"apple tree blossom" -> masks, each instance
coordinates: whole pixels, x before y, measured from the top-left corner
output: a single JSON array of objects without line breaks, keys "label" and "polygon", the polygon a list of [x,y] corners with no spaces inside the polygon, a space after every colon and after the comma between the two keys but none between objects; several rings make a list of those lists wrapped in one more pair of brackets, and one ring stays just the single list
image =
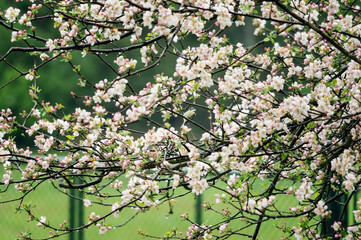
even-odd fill
[{"label": "apple tree blossom", "polygon": [[[140,233],[145,237],[171,239],[225,239],[234,236],[238,239],[259,239],[264,227],[270,224],[285,239],[359,239],[361,235],[360,199],[354,200],[361,181],[360,146],[361,134],[361,19],[359,2],[351,0],[308,1],[300,0],[271,1],[230,0],[16,0],[0,11],[0,24],[11,40],[11,47],[0,55],[0,63],[18,74],[13,79],[1,79],[1,90],[8,93],[21,81],[27,83],[32,107],[15,113],[3,103],[0,118],[1,202],[16,201],[21,205],[26,202],[27,195],[45,183],[70,197],[68,189],[77,189],[85,193],[83,202],[86,207],[102,206],[107,213],[92,212],[83,226],[72,228],[66,225],[52,225],[51,216],[36,216],[30,208],[24,208],[36,225],[44,227],[53,232],[50,238],[89,228],[98,228],[101,235],[115,230],[108,220],[121,216],[127,208],[136,214],[172,202],[172,207],[177,208],[177,201],[186,196],[204,196],[203,210],[212,212],[220,217],[196,223],[185,213],[179,217],[188,223],[187,230],[172,229],[164,235],[156,236]],[[51,81],[54,76],[39,74],[53,62],[59,65],[68,65],[73,78],[62,80],[64,85],[75,81],[79,84],[70,94],[80,105],[63,105],[41,95],[48,90],[41,88],[42,81]],[[101,64],[107,77],[95,78],[87,73],[88,58]],[[2,200],[8,190],[14,188],[23,195],[19,199]],[[341,222],[352,202],[359,202],[353,209],[352,223]],[[32,66],[26,68],[15,61],[15,56],[32,58]],[[244,35],[255,35],[252,45],[244,42]],[[338,204],[342,211],[338,214],[332,211],[331,204]],[[189,117],[188,111],[194,111],[195,118]],[[27,147],[20,142],[24,137]]]}]

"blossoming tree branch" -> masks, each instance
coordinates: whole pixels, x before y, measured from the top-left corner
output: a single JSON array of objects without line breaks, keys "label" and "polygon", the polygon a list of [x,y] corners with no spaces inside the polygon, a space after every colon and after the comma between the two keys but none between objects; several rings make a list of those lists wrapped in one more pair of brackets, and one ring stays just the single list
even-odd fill
[{"label": "blossoming tree branch", "polygon": [[[261,236],[262,228],[277,218],[287,223],[273,226],[283,237],[315,239],[338,238],[357,239],[361,236],[359,204],[353,211],[353,223],[343,224],[341,220],[360,184],[361,94],[360,6],[353,0],[308,1],[194,0],[23,0],[1,10],[0,25],[11,35],[12,47],[0,55],[0,60],[17,73],[15,79],[1,79],[2,91],[13,88],[20,81],[28,81],[33,106],[19,113],[5,108],[1,113],[0,121],[2,177],[0,188],[2,196],[6,196],[8,190],[15,188],[23,194],[16,200],[38,225],[53,231],[49,238],[96,226],[102,235],[114,227],[106,221],[122,214],[129,207],[136,213],[165,204],[173,204],[187,195],[198,196],[210,190],[218,192],[204,199],[203,209],[219,214],[219,218],[206,220],[199,225],[185,215],[181,217],[190,224],[186,232],[181,232],[175,228],[160,237],[167,239],[225,239],[232,236],[255,239]],[[24,204],[28,194],[48,181],[59,191],[69,195],[69,189],[77,189],[85,193],[84,205],[90,207],[95,204],[103,205],[108,213],[101,215],[93,211],[86,224],[73,229],[66,225],[52,225],[51,216],[37,216]],[[64,106],[47,101],[39,96],[41,81],[51,81],[52,76],[39,76],[38,72],[53,62],[70,65],[80,89],[73,89],[72,96],[83,100],[82,107]],[[92,55],[114,76],[106,79],[87,78],[87,66],[72,59],[74,54],[81,54],[84,60]],[[6,60],[14,55],[31,55],[35,61],[30,70]],[[248,24],[258,40],[248,46],[242,41],[243,26]],[[57,33],[51,38],[36,31],[42,22],[49,22]],[[20,147],[14,134],[16,129],[34,141],[28,148]],[[144,74],[162,66],[173,71],[170,75],[159,73],[154,76]],[[329,206],[335,202],[343,209],[337,216]],[[101,199],[106,197],[110,204],[104,204]],[[79,94],[84,87],[89,94]],[[65,85],[73,79],[63,79]]]}]

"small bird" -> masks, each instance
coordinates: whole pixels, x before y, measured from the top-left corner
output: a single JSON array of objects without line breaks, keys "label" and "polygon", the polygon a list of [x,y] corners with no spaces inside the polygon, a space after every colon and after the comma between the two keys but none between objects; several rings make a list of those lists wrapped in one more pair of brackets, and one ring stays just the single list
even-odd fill
[{"label": "small bird", "polygon": [[184,121],[182,125],[182,127],[190,120],[194,119],[194,118],[196,114],[196,109],[193,107],[192,106],[189,110],[184,113],[183,117]]}]

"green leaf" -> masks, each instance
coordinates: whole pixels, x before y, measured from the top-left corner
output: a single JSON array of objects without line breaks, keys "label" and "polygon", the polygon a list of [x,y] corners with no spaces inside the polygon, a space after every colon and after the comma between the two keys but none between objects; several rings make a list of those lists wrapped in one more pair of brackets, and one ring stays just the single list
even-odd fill
[{"label": "green leaf", "polygon": [[319,194],[317,191],[314,195],[316,199],[319,195]]}]

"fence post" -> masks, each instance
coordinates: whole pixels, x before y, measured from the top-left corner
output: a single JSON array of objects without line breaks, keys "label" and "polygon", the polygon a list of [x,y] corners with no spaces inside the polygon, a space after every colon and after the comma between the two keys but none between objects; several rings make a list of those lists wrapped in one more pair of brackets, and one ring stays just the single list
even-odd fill
[{"label": "fence post", "polygon": [[202,202],[202,195],[198,195],[196,199],[196,206],[194,207],[196,207],[195,211],[196,209],[196,213],[195,222],[199,225],[203,224],[202,223],[202,206],[201,208]]},{"label": "fence post", "polygon": [[[70,229],[72,229],[83,225],[84,223],[83,214],[84,216],[84,206],[82,201],[72,198],[70,198],[69,217],[69,224]],[[82,230],[74,232],[70,232],[69,236],[69,240],[83,240],[83,230]],[[83,199],[83,192],[75,189],[70,189],[70,195]],[[77,178],[74,182],[74,183],[78,183]]]}]

